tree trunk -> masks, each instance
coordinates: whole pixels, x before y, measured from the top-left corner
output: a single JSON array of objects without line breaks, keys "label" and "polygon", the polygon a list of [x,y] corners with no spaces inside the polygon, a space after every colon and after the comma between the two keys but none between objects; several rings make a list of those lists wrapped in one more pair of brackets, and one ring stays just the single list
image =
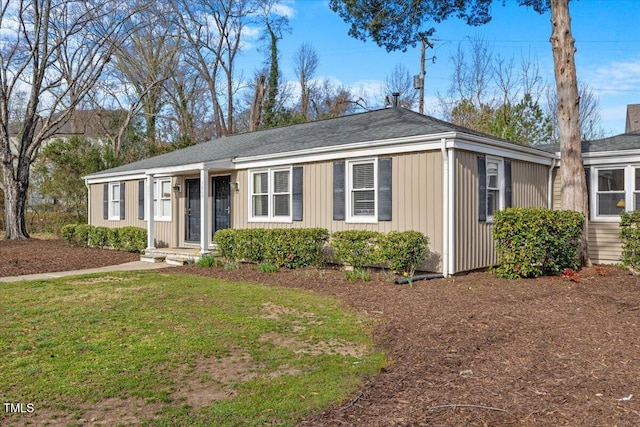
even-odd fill
[{"label": "tree trunk", "polygon": [[[571,20],[569,12],[568,0],[551,0],[551,11],[552,33],[551,38],[554,60],[554,67],[558,101],[559,136],[561,155],[560,175],[561,179],[561,208],[582,213],[588,220],[588,203],[587,190],[581,148],[579,114],[579,98],[574,55],[576,50],[571,31]],[[582,258],[585,263],[589,263],[587,240],[587,226],[585,221],[585,228],[582,245]]]},{"label": "tree trunk", "polygon": [[26,168],[26,175],[24,171],[19,172],[17,181],[13,175],[11,165],[3,164],[4,193],[5,221],[5,239],[24,239],[29,238],[26,227],[25,214],[27,199],[29,165],[20,165],[21,169]]}]

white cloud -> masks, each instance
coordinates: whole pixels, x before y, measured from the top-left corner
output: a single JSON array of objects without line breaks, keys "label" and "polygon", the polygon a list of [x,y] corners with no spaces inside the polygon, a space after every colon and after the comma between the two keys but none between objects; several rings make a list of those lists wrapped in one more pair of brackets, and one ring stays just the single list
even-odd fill
[{"label": "white cloud", "polygon": [[285,2],[278,3],[273,6],[272,11],[276,15],[284,17],[288,19],[292,19],[296,14],[296,10],[291,6],[295,2],[291,1],[283,1]]},{"label": "white cloud", "polygon": [[624,92],[640,92],[640,59],[627,61],[619,61],[600,66],[594,70],[588,70],[581,76],[589,86],[599,97],[607,96],[616,96],[620,95]]}]

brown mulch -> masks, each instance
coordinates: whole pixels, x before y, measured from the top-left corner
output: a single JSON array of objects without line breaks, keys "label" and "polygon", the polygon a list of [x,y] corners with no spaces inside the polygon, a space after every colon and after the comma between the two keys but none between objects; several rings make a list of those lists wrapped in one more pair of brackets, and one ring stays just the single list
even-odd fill
[{"label": "brown mulch", "polygon": [[[245,265],[239,270],[190,266],[167,269],[170,273],[191,274],[301,288],[338,297],[348,306],[378,320],[373,338],[387,353],[391,363],[380,374],[367,380],[360,391],[326,411],[302,421],[300,426],[506,426],[510,425],[527,426],[549,425],[624,426],[640,425],[640,279],[619,268],[587,268],[571,279],[557,277],[512,281],[498,279],[488,273],[475,273],[448,279],[415,282],[412,287],[394,285],[385,274],[374,274],[370,282],[347,282],[337,270],[281,271],[277,273],[260,273],[256,266]],[[83,268],[96,258],[113,263],[124,253],[66,247],[57,241],[0,242],[0,276],[9,275],[6,260],[23,267],[17,270],[25,273],[43,272],[49,264],[44,257],[67,269]]]},{"label": "brown mulch", "polygon": [[61,239],[27,239],[25,240],[0,240],[0,277],[16,276],[40,273],[45,273],[93,268],[119,264],[139,260],[140,254],[92,248],[68,248]]}]

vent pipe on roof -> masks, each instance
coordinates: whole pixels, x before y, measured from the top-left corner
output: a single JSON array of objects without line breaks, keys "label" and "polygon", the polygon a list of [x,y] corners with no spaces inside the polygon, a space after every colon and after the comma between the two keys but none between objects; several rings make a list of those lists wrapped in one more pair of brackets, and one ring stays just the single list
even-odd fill
[{"label": "vent pipe on roof", "polygon": [[387,108],[388,106],[392,106],[394,108],[398,108],[399,104],[399,98],[400,94],[399,92],[395,92],[390,96],[386,96],[385,99],[385,103],[384,107]]}]

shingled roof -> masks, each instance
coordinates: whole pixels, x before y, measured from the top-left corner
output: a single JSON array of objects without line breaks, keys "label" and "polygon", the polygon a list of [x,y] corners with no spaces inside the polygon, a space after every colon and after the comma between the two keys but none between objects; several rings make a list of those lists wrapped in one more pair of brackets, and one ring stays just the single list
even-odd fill
[{"label": "shingled roof", "polygon": [[[607,152],[616,151],[635,150],[640,149],[640,130],[638,131],[631,132],[589,141],[582,141],[582,153],[599,152]],[[560,152],[560,144],[539,145],[538,148],[551,152]]]},{"label": "shingled roof", "polygon": [[125,173],[143,170],[233,159],[239,157],[245,157],[292,152],[322,147],[328,147],[354,143],[453,132],[498,139],[494,137],[401,108],[389,108],[335,118],[228,136],[165,154],[135,162],[88,176],[95,177],[105,174]]}]

